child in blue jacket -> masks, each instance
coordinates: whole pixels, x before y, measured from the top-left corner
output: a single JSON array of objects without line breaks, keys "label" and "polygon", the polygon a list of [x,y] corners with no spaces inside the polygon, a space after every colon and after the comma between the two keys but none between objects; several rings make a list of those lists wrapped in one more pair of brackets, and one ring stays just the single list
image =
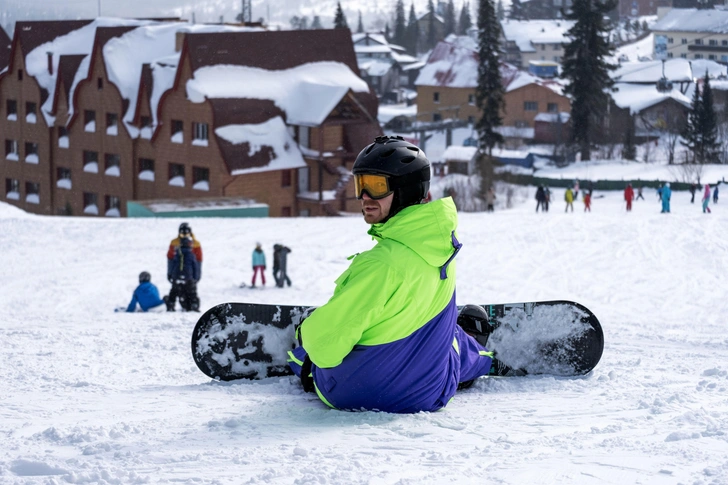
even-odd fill
[{"label": "child in blue jacket", "polygon": [[125,312],[135,312],[138,303],[144,313],[154,308],[164,304],[164,302],[160,297],[158,289],[151,281],[151,276],[149,272],[144,271],[139,274],[139,286],[134,290],[132,298]]}]

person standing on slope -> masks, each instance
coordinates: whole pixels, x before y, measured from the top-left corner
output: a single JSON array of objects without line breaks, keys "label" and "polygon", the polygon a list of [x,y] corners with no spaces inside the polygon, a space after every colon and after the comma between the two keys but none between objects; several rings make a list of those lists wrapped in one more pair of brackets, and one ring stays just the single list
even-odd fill
[{"label": "person standing on slope", "polygon": [[256,286],[256,280],[258,272],[260,272],[262,286],[265,286],[266,282],[264,272],[266,268],[266,261],[264,252],[263,252],[261,243],[257,242],[255,248],[252,253],[252,264],[253,274],[252,278],[251,285],[254,289]]},{"label": "person standing on slope", "polygon": [[458,313],[455,298],[455,257],[462,246],[456,236],[457,210],[451,197],[422,204],[429,190],[430,164],[423,151],[399,137],[380,136],[360,152],[353,167],[356,196],[361,201],[364,220],[370,227],[367,233],[377,242],[373,248],[353,256],[351,265],[337,280],[333,297],[304,320],[296,332],[301,345],[289,353],[289,366],[301,379],[305,390],[315,391],[321,400],[332,408],[347,410],[375,410],[397,413],[412,413],[437,410],[447,405],[461,383],[490,373],[494,355],[457,325]]},{"label": "person standing on slope", "polygon": [[662,209],[661,213],[670,213],[670,202],[671,194],[670,183],[666,182],[661,190],[660,195],[662,202]]},{"label": "person standing on slope", "polygon": [[705,184],[704,189],[704,194],[702,200],[702,205],[703,213],[711,213],[711,211],[709,207],[709,204],[711,196],[711,190],[709,184]]},{"label": "person standing on slope", "polygon": [[567,187],[564,198],[565,198],[566,204],[565,212],[568,212],[568,209],[571,208],[572,213],[574,209],[573,207],[574,193],[570,187]]},{"label": "person standing on slope", "polygon": [[[171,241],[167,252],[168,267],[167,274],[172,274],[174,270],[172,266],[173,259],[174,259],[180,246],[181,239],[186,238],[190,238],[191,249],[197,261],[199,272],[201,276],[202,256],[202,250],[200,242],[195,237],[189,224],[185,222],[180,224],[178,231],[178,237]],[[171,279],[169,283],[174,283]]]},{"label": "person standing on slope", "polygon": [[632,208],[632,202],[634,198],[634,191],[631,184],[632,183],[628,184],[624,191],[624,199],[626,202],[626,210],[631,212]]}]

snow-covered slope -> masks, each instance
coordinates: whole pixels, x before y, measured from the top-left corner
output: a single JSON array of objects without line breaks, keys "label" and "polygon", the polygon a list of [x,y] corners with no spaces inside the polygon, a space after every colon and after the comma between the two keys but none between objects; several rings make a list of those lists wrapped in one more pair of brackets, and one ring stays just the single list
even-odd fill
[{"label": "snow-covered slope", "polygon": [[[95,219],[28,216],[0,202],[0,245],[3,249],[0,333],[3,337],[0,355],[0,431],[3,453],[0,457],[0,483],[13,485],[78,483],[111,484],[174,483],[216,484],[567,483],[727,484],[728,480],[728,342],[726,331],[728,272],[728,211],[721,200],[707,216],[683,193],[673,194],[673,214],[661,214],[653,192],[626,214],[619,193],[595,193],[591,212],[563,213],[563,191],[555,190],[551,213],[536,215],[532,189],[526,201],[496,212],[460,214],[459,239],[465,244],[458,258],[458,303],[569,299],[583,303],[600,317],[606,336],[605,356],[592,374],[579,378],[532,377],[480,379],[472,389],[459,393],[444,411],[405,416],[331,411],[290,377],[253,382],[215,383],[206,378],[192,363],[189,340],[197,314],[174,313],[146,314],[113,313],[113,308],[127,303],[140,271],[147,270],[163,292],[167,292],[165,252],[180,219]],[[373,245],[360,217],[295,219],[194,219],[189,221],[205,252],[200,294],[203,309],[229,300],[321,305],[330,297],[336,277],[347,267],[346,257]],[[288,244],[291,288],[239,289],[240,281],[250,281],[250,255],[259,240],[270,259],[274,242]]]}]

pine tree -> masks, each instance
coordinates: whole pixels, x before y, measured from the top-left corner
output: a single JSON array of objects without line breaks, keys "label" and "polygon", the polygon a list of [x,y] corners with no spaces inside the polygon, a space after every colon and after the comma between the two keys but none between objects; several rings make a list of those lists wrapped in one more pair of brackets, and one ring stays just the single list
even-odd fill
[{"label": "pine tree", "polygon": [[470,12],[469,2],[464,2],[460,15],[458,23],[458,35],[467,35],[468,30],[472,27],[472,21],[471,17]]},{"label": "pine tree", "polygon": [[334,29],[349,29],[348,24],[340,3],[341,2],[337,2],[337,7],[334,20]]},{"label": "pine tree", "polygon": [[357,33],[362,33],[364,32],[364,28],[363,24],[361,11],[359,11],[358,14],[358,18]]},{"label": "pine tree", "polygon": [[395,44],[402,46],[404,46],[406,42],[406,29],[407,29],[405,16],[405,12],[403,0],[397,0],[395,10],[394,29],[394,33],[392,41]]},{"label": "pine tree", "polygon": [[605,61],[607,57],[612,55],[614,48],[609,41],[610,28],[605,18],[609,11],[616,8],[617,0],[574,0],[571,11],[566,15],[566,19],[575,21],[574,25],[566,34],[572,41],[565,45],[561,76],[569,81],[563,91],[572,98],[571,119],[572,141],[579,146],[582,161],[590,160],[592,138],[602,124],[606,114],[610,97],[608,93],[614,83],[609,72],[617,67]]},{"label": "pine tree", "polygon": [[691,109],[688,113],[686,124],[682,134],[683,139],[679,142],[693,153],[693,163],[696,163],[696,154],[698,149],[700,134],[700,121],[703,117],[702,112],[703,105],[701,101],[700,93],[697,84],[693,94]]},{"label": "pine tree", "polygon": [[526,20],[525,12],[524,8],[520,0],[512,0],[510,9],[509,10],[509,19],[516,20]]},{"label": "pine tree", "polygon": [[414,3],[413,1],[410,8],[407,28],[407,32],[405,46],[408,53],[415,56],[419,53],[420,43],[420,33],[418,20],[415,12]]},{"label": "pine tree", "polygon": [[313,20],[311,25],[311,29],[322,29],[323,27],[321,23],[320,17],[317,15],[313,17]]},{"label": "pine tree", "polygon": [[692,108],[688,115],[687,123],[682,137],[685,141],[680,142],[693,153],[693,163],[703,164],[714,162],[719,145],[717,141],[717,118],[713,104],[714,100],[707,71],[703,83],[702,95],[696,84],[692,102]]},{"label": "pine tree", "polygon": [[456,16],[455,12],[455,8],[453,0],[449,0],[446,8],[444,22],[444,31],[445,37],[456,32],[457,26]]},{"label": "pine tree", "polygon": [[499,21],[503,21],[505,18],[505,11],[502,0],[498,0],[496,6],[496,15]]},{"label": "pine tree", "polygon": [[481,196],[485,197],[485,192],[492,183],[493,172],[492,159],[492,151],[495,145],[503,142],[503,136],[495,129],[502,125],[501,111],[505,108],[504,89],[500,73],[500,43],[501,27],[496,15],[493,0],[479,0],[479,4],[477,26],[479,34],[478,41],[478,83],[475,94],[476,104],[481,113],[481,117],[476,124],[479,140],[478,164],[481,177]]},{"label": "pine tree", "polygon": [[636,156],[636,151],[634,131],[634,116],[631,114],[629,123],[626,130],[625,135],[622,153],[622,157],[627,160],[635,160]]},{"label": "pine tree", "polygon": [[426,49],[432,49],[435,45],[437,41],[437,34],[435,26],[436,14],[434,5],[433,0],[428,0],[428,9],[429,17],[427,30],[426,43]]}]

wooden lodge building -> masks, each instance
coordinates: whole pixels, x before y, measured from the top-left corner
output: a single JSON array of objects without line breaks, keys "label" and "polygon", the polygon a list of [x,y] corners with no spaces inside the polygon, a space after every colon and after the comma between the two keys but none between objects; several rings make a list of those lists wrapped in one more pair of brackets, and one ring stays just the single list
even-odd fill
[{"label": "wooden lodge building", "polygon": [[[336,215],[360,210],[349,174],[357,153],[382,132],[377,122],[377,98],[360,78],[350,32],[346,29],[267,32],[261,29],[224,26],[196,26],[180,22],[125,21],[110,25],[90,21],[53,21],[17,22],[6,67],[0,65],[0,137],[5,143],[5,156],[0,158],[1,200],[32,213],[54,215],[127,216],[129,201],[202,201],[237,199],[267,204],[269,217]],[[166,56],[152,60],[136,39],[154,37],[169,50]],[[85,49],[61,48],[62,40],[74,35],[81,40],[83,31],[91,42]],[[276,90],[272,82],[261,86],[260,79],[276,79],[283,88]],[[317,75],[316,64],[326,67]],[[137,77],[128,82],[130,72]]]}]

